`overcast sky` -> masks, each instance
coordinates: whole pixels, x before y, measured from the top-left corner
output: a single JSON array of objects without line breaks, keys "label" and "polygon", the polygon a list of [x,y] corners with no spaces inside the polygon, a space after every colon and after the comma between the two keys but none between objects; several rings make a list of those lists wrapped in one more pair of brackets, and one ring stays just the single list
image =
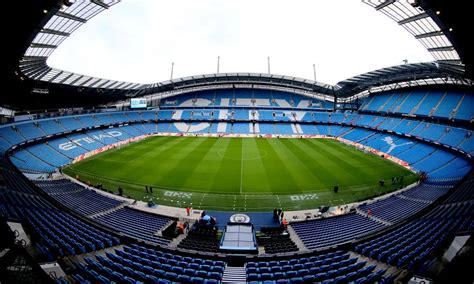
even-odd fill
[{"label": "overcast sky", "polygon": [[373,70],[403,63],[404,58],[411,63],[434,60],[423,46],[398,24],[359,0],[299,0],[295,1],[281,0],[125,0],[100,14],[78,29],[53,53],[48,62],[52,67],[103,78],[142,83],[154,83],[170,79],[171,62],[175,62],[174,78],[217,72],[217,56],[221,57],[220,72],[267,72],[267,55],[271,61],[271,73],[313,79],[313,62],[316,66],[317,80],[324,83],[333,84],[353,76]]}]

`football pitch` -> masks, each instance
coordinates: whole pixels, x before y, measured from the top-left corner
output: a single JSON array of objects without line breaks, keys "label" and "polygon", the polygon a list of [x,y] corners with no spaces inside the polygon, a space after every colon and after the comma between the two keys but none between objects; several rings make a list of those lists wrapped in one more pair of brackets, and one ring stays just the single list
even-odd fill
[{"label": "football pitch", "polygon": [[[157,204],[185,207],[189,205],[197,209],[228,211],[269,211],[276,207],[286,210],[295,210],[343,204],[361,200],[400,188],[400,182],[392,185],[391,180],[393,176],[404,176],[404,185],[414,182],[417,178],[415,174],[396,164],[375,155],[361,151],[337,141],[328,139],[240,138],[186,137],[171,137],[152,137],[129,145],[104,152],[66,168],[64,172],[85,182],[94,185],[100,182],[106,190],[116,192],[119,186],[123,188],[123,193],[135,199],[147,202],[151,200]],[[152,186],[153,193],[145,192],[145,186]],[[381,179],[385,179],[385,186],[378,185]],[[335,194],[333,189],[336,184],[340,190]]]}]

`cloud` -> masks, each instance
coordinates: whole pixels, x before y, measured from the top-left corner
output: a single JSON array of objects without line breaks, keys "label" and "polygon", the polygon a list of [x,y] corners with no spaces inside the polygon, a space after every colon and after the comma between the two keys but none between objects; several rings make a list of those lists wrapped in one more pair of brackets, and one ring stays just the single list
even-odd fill
[{"label": "cloud", "polygon": [[271,72],[277,74],[313,79],[312,64],[316,64],[318,81],[333,84],[349,77],[377,69],[402,63],[403,58],[413,62],[432,61],[431,57],[424,47],[399,25],[367,5],[355,0],[322,1],[314,0],[287,1],[281,0],[199,0],[152,1],[146,0],[128,0],[116,5],[91,20],[77,31],[54,52],[48,62],[52,67],[103,78],[143,83],[151,83],[169,80],[171,62],[175,62],[174,78],[216,72],[217,55],[221,57],[220,72],[267,72],[267,56],[271,56]]}]

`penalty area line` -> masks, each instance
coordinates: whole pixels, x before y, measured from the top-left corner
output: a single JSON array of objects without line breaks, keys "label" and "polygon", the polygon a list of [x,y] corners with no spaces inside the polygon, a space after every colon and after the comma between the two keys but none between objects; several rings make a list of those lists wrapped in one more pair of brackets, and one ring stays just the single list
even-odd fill
[{"label": "penalty area line", "polygon": [[241,159],[241,163],[240,180],[240,194],[242,194],[242,190],[243,184],[242,185],[243,177],[243,142],[242,140]]}]

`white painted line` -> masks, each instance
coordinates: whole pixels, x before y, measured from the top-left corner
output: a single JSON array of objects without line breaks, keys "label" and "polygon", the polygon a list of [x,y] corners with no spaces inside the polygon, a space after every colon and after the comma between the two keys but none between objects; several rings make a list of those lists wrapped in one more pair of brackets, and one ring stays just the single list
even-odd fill
[{"label": "white painted line", "polygon": [[281,204],[280,200],[279,195],[276,195],[280,209],[282,207]]},{"label": "white painted line", "polygon": [[241,166],[240,181],[240,194],[242,194],[242,187],[243,183],[242,185],[243,177],[243,160],[244,162],[243,155],[243,142],[242,140],[241,158]]}]

